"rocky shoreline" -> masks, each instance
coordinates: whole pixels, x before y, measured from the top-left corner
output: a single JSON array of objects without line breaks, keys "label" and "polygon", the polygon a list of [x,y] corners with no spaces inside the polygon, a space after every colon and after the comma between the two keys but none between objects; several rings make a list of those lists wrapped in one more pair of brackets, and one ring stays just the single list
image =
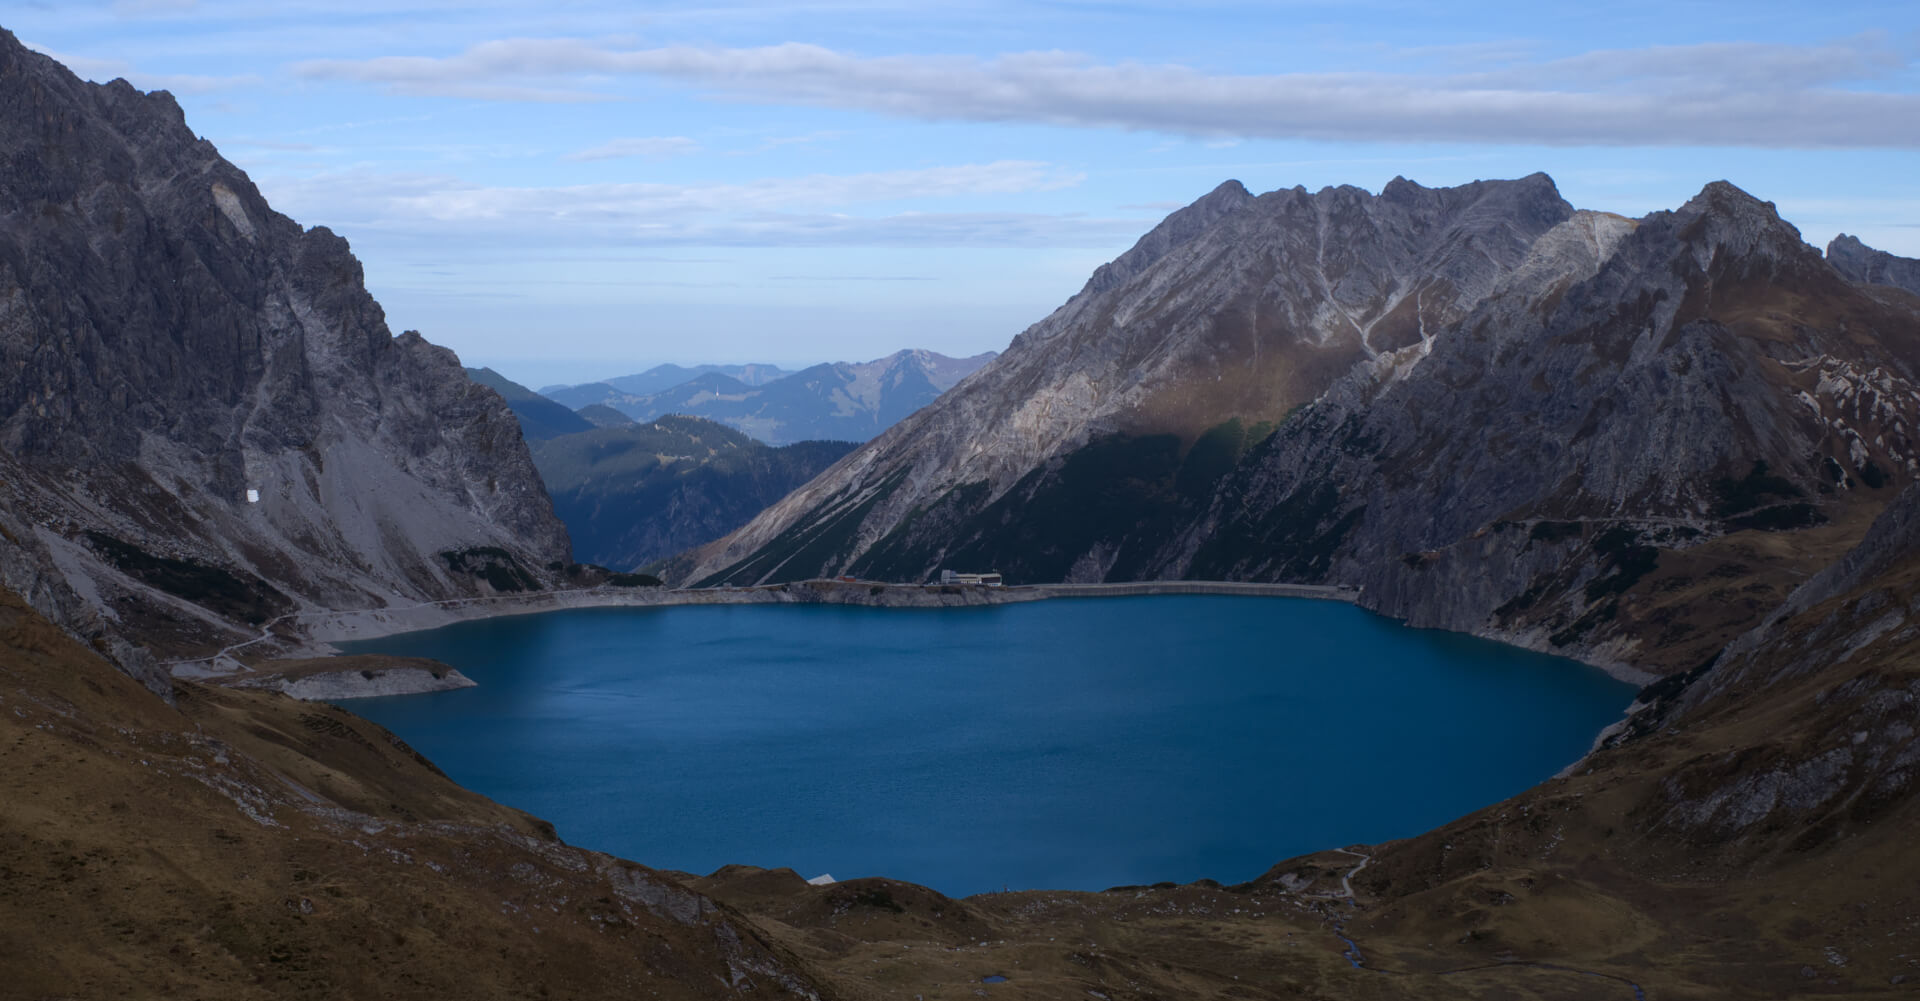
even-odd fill
[{"label": "rocky shoreline", "polygon": [[473,687],[478,684],[448,664],[433,659],[379,655],[336,655],[260,662],[239,673],[215,677],[213,682],[231,688],[276,691],[302,701],[333,701],[362,698],[435,693]]}]

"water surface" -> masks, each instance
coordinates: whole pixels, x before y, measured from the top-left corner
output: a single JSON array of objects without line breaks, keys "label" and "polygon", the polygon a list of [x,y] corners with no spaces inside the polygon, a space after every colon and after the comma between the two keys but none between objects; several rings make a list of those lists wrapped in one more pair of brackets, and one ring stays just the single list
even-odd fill
[{"label": "water surface", "polygon": [[441,659],[465,671],[480,687],[426,696],[351,701],[349,708],[394,730],[466,786],[554,822],[566,841],[660,867],[703,873],[728,863],[794,867],[805,876],[895,876],[957,895],[1008,888],[1092,889],[1165,880],[1245,881],[1292,854],[1412,835],[1529,787],[1578,757],[1630,701],[1634,689],[1584,665],[1455,634],[1407,629],[1344,603],[1211,595],[1062,600],[960,610],[764,605],[592,609],[489,619],[342,646]]}]

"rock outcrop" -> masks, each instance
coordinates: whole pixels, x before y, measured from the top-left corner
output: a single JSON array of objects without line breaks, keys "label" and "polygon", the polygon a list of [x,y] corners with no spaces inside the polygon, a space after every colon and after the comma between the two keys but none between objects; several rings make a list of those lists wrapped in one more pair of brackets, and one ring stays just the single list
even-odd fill
[{"label": "rock outcrop", "polygon": [[1828,262],[1851,281],[1899,288],[1920,295],[1920,261],[1901,257],[1869,247],[1855,237],[1841,233],[1829,243],[1826,252]]},{"label": "rock outcrop", "polygon": [[493,586],[460,555],[483,550],[521,569],[515,581],[535,586],[549,564],[569,560],[567,535],[550,510],[511,412],[495,392],[468,382],[453,354],[412,332],[392,336],[345,241],[324,228],[305,229],[270,208],[244,174],[191,132],[169,94],[139,92],[123,81],[94,86],[0,31],[0,547],[4,547],[4,581],[44,613],[160,687],[157,667],[126,639],[164,655],[200,654],[260,633],[283,614],[304,607],[366,607],[483,593]]}]

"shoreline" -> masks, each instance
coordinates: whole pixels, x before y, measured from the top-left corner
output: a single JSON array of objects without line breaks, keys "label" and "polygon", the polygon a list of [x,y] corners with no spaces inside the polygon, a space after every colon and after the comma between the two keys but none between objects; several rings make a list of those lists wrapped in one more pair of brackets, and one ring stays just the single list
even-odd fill
[{"label": "shoreline", "polygon": [[[260,672],[241,661],[242,652],[257,645],[271,651],[273,660],[352,658],[335,644],[432,629],[466,621],[588,608],[632,608],[707,605],[834,604],[884,608],[955,608],[995,606],[1054,599],[1199,594],[1300,598],[1357,604],[1358,590],[1337,586],[1201,581],[1184,581],[994,586],[971,584],[906,584],[832,578],[744,588],[667,589],[659,588],[608,588],[530,592],[444,600],[397,607],[287,613],[267,623],[258,636],[204,657],[168,662],[172,676],[226,686],[257,687]],[[344,670],[330,673],[329,684],[279,689],[298,698],[338,699],[435,693],[473,684],[463,676],[452,682],[423,671],[359,673]]]},{"label": "shoreline", "polygon": [[478,619],[584,608],[770,604],[843,604],[890,608],[945,608],[993,606],[1063,598],[1201,594],[1299,598],[1357,603],[1358,591],[1334,586],[1200,581],[1131,582],[1107,584],[1047,584],[1006,586],[917,584],[835,579],[739,588],[668,589],[610,589],[553,591],[446,600],[396,608],[300,613],[288,618],[302,629],[315,653],[331,652],[333,643],[377,638]]},{"label": "shoreline", "polygon": [[[205,657],[173,662],[167,666],[177,676],[220,683],[247,670],[236,655],[248,647],[266,643],[277,658],[343,656],[336,643],[363,641],[483,619],[579,609],[771,604],[840,604],[902,609],[983,607],[1057,599],[1181,595],[1212,595],[1297,598],[1350,604],[1380,615],[1360,603],[1361,590],[1348,586],[1224,581],[1167,581],[989,586],[969,584],[908,584],[835,578],[746,587],[700,588],[610,588],[540,591],[443,600],[398,607],[297,612],[276,618],[258,637]],[[1566,657],[1625,683],[1642,687],[1658,677],[1624,662]],[[1522,649],[1562,656],[1522,637],[1473,631],[1470,635]],[[275,628],[290,624],[295,635],[280,635]]]},{"label": "shoreline", "polygon": [[[1223,581],[1167,581],[989,586],[979,585],[906,584],[863,580],[817,579],[783,584],[733,588],[623,589],[560,590],[445,600],[395,608],[299,613],[286,617],[305,629],[301,655],[316,656],[339,652],[332,643],[370,639],[490,617],[531,614],[580,608],[766,604],[846,604],[893,608],[975,607],[1067,598],[1095,598],[1192,594],[1297,598],[1347,603],[1390,619],[1396,618],[1360,603],[1361,590],[1349,586]],[[1661,676],[1615,658],[1581,658],[1548,648],[1543,637],[1474,630],[1462,633],[1517,648],[1572,660],[1599,670],[1618,681],[1643,687]],[[210,657],[184,663],[210,663]],[[263,636],[254,643],[281,638]]]}]

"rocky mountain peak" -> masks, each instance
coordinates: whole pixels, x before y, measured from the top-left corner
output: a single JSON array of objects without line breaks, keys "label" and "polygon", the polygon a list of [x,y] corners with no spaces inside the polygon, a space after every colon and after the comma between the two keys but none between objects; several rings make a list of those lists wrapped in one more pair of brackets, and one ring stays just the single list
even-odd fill
[{"label": "rocky mountain peak", "polygon": [[1117,287],[1149,267],[1168,253],[1214,226],[1223,217],[1243,210],[1257,200],[1240,181],[1229,179],[1189,205],[1173,213],[1140,238],[1132,248],[1113,261],[1095,270],[1081,294],[1095,294]]},{"label": "rocky mountain peak", "polygon": [[1901,257],[1870,247],[1856,237],[1840,233],[1829,244],[1826,250],[1826,261],[1850,281],[1900,288],[1920,295],[1920,260]]},{"label": "rocky mountain peak", "polygon": [[775,508],[726,544],[736,554],[788,530],[788,521],[821,502],[820,514],[868,493],[897,472],[905,481],[873,504],[850,544],[854,553],[891,531],[898,520],[944,496],[978,514],[1036,469],[1107,434],[1166,435],[1185,443],[1230,420],[1243,431],[1273,422],[1318,396],[1358,365],[1388,373],[1409,364],[1527,259],[1536,240],[1573,214],[1548,178],[1543,176],[1432,189],[1401,179],[1388,198],[1357,187],[1277,190],[1254,198],[1232,183],[1170,216],[1119,259],[1099,270],[1081,293],[1025,333],[993,364]]},{"label": "rocky mountain peak", "polygon": [[[1378,197],[1381,201],[1430,211],[1443,206],[1484,202],[1530,213],[1537,218],[1563,219],[1573,209],[1561,196],[1553,179],[1544,172],[1536,172],[1521,178],[1509,180],[1481,180],[1450,188],[1429,188],[1398,175],[1383,187]],[[1364,195],[1364,189],[1338,189],[1357,191]]]},{"label": "rocky mountain peak", "polygon": [[[346,240],[321,226],[308,230],[272,210],[245,174],[190,131],[171,96],[81,81],[54,61],[0,34],[0,287],[13,289],[0,308],[0,582],[28,595],[54,620],[90,640],[111,632],[175,654],[220,647],[305,604],[344,608],[484,593],[493,580],[535,585],[550,563],[568,561],[567,533],[554,517],[510,411],[495,391],[469,383],[453,354],[413,332],[392,336]],[[503,560],[519,565],[518,573],[483,572]]]},{"label": "rocky mountain peak", "polygon": [[1704,251],[1710,248],[1735,254],[1763,253],[1773,257],[1812,258],[1812,248],[1805,244],[1798,229],[1780,216],[1774,203],[1762,200],[1727,181],[1722,180],[1709,183],[1677,211],[1676,216],[1682,219],[1680,236]]}]

